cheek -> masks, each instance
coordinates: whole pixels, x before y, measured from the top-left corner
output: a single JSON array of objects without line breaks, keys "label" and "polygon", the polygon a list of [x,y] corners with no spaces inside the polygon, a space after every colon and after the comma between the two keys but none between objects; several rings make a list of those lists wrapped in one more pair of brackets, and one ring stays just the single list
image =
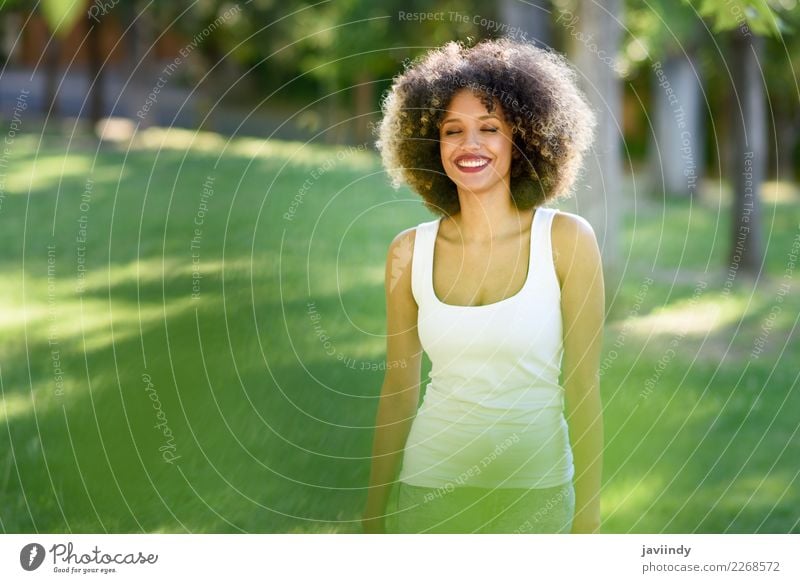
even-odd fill
[{"label": "cheek", "polygon": [[446,142],[440,141],[439,151],[443,161],[445,164],[452,150],[452,146]]},{"label": "cheek", "polygon": [[504,156],[511,157],[514,147],[512,142],[509,137],[504,136],[499,139],[498,145],[498,149]]}]

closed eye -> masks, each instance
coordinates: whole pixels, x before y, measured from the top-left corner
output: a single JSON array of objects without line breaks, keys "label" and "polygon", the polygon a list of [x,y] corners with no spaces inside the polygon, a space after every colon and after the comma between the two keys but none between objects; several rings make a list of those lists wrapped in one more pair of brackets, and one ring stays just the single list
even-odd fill
[{"label": "closed eye", "polygon": [[[445,135],[451,135],[460,133],[460,131],[454,130],[447,130],[449,131],[445,131]],[[482,131],[493,132],[491,133],[495,133],[499,130],[496,128],[483,128]]]}]

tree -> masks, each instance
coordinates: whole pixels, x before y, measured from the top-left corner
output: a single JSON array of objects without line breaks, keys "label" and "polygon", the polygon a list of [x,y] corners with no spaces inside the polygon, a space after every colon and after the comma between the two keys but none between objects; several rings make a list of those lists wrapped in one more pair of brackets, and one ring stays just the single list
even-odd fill
[{"label": "tree", "polygon": [[125,96],[130,114],[141,130],[157,123],[156,117],[158,102],[154,100],[148,104],[151,108],[146,111],[141,110],[142,104],[147,103],[147,95],[151,91],[155,82],[152,63],[156,35],[157,37],[155,20],[158,14],[153,7],[142,0],[128,0],[120,6],[121,20],[126,31],[125,36],[127,48],[129,69]]},{"label": "tree", "polygon": [[81,16],[84,6],[83,0],[43,0],[37,5],[40,12],[52,33],[47,45],[45,57],[45,95],[44,104],[47,109],[46,114],[51,115],[58,115],[57,88],[58,65],[60,53],[59,48],[60,42],[70,31]]},{"label": "tree", "polygon": [[688,6],[669,0],[651,0],[646,4],[633,0],[628,0],[626,7],[626,25],[629,32],[625,42],[626,70],[646,64],[651,85],[651,97],[647,114],[652,131],[648,152],[649,179],[645,181],[647,190],[657,195],[686,197],[695,194],[704,165],[703,71],[698,59],[703,39],[703,27],[695,12]]},{"label": "tree", "polygon": [[[379,3],[368,0],[340,0],[325,5],[316,11],[303,14],[301,22],[308,23],[302,30],[317,31],[308,36],[303,45],[304,55],[300,61],[301,67],[325,89],[329,107],[328,127],[339,126],[340,132],[329,132],[330,140],[336,142],[352,137],[357,142],[371,141],[370,122],[377,121],[379,114],[379,98],[377,89],[386,83],[400,71],[402,60],[419,54],[453,39],[474,39],[485,36],[488,31],[480,27],[481,8],[488,8],[476,0],[449,0],[438,2],[433,13],[428,0],[389,0]],[[441,20],[415,19],[409,15],[421,15],[436,14]],[[346,120],[352,128],[351,136],[344,135]],[[341,112],[353,121],[340,119]]]},{"label": "tree", "polygon": [[542,48],[552,47],[552,0],[538,0],[522,2],[518,0],[502,0],[499,5],[499,13],[504,24],[508,24],[512,30],[519,29],[521,34],[515,32],[506,35],[519,40],[526,40]]},{"label": "tree", "polygon": [[583,88],[591,107],[597,114],[597,130],[594,148],[586,161],[586,176],[575,198],[576,210],[590,222],[595,230],[602,252],[605,267],[613,274],[619,272],[621,217],[622,213],[621,114],[622,107],[620,75],[617,65],[622,33],[622,0],[610,0],[601,5],[595,2],[579,2],[574,11],[561,8],[556,20],[569,35],[570,53],[577,68],[583,76]]},{"label": "tree", "polygon": [[104,113],[105,68],[103,66],[104,59],[101,34],[103,19],[97,19],[87,18],[88,34],[87,42],[88,58],[88,81],[90,86],[89,91],[89,122],[91,128],[96,128]]},{"label": "tree", "polygon": [[798,179],[797,148],[800,138],[800,91],[797,75],[800,67],[800,9],[793,10],[783,14],[789,34],[783,34],[778,37],[771,35],[765,38],[765,58],[762,65],[767,83],[768,103],[774,116],[773,134],[769,141],[771,160],[769,164],[768,176],[777,180],[792,181]]},{"label": "tree", "polygon": [[729,48],[731,77],[733,138],[727,172],[733,190],[731,243],[728,258],[729,264],[734,273],[759,274],[764,260],[764,253],[760,224],[761,183],[764,177],[768,155],[766,144],[766,109],[764,85],[761,69],[764,35],[779,35],[783,20],[764,0],[683,0],[687,4],[696,5],[699,14],[710,21],[715,33],[725,33]]}]

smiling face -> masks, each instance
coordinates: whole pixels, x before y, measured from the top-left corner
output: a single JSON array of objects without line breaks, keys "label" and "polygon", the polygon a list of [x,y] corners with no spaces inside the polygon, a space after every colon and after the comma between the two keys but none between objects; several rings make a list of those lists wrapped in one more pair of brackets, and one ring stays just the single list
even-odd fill
[{"label": "smiling face", "polygon": [[500,106],[496,105],[493,112],[488,112],[484,104],[467,88],[456,93],[449,104],[439,131],[441,160],[446,174],[456,184],[460,191],[464,190],[475,194],[499,188],[510,189],[510,176],[512,157],[512,129],[505,120]]}]

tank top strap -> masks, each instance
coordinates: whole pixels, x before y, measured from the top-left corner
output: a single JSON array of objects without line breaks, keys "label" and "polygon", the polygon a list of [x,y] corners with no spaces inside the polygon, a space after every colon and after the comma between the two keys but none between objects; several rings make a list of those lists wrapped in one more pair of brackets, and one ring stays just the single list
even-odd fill
[{"label": "tank top strap", "polygon": [[553,257],[552,240],[552,224],[555,216],[560,210],[553,208],[538,207],[535,214],[532,237],[531,264],[537,272],[536,278],[545,283],[550,287],[554,284],[556,290],[560,291]]},{"label": "tank top strap", "polygon": [[432,289],[427,284],[426,277],[430,277],[432,270],[433,251],[435,242],[433,238],[436,232],[437,220],[421,223],[416,228],[414,248],[412,256],[412,294],[419,307],[431,300]]}]

